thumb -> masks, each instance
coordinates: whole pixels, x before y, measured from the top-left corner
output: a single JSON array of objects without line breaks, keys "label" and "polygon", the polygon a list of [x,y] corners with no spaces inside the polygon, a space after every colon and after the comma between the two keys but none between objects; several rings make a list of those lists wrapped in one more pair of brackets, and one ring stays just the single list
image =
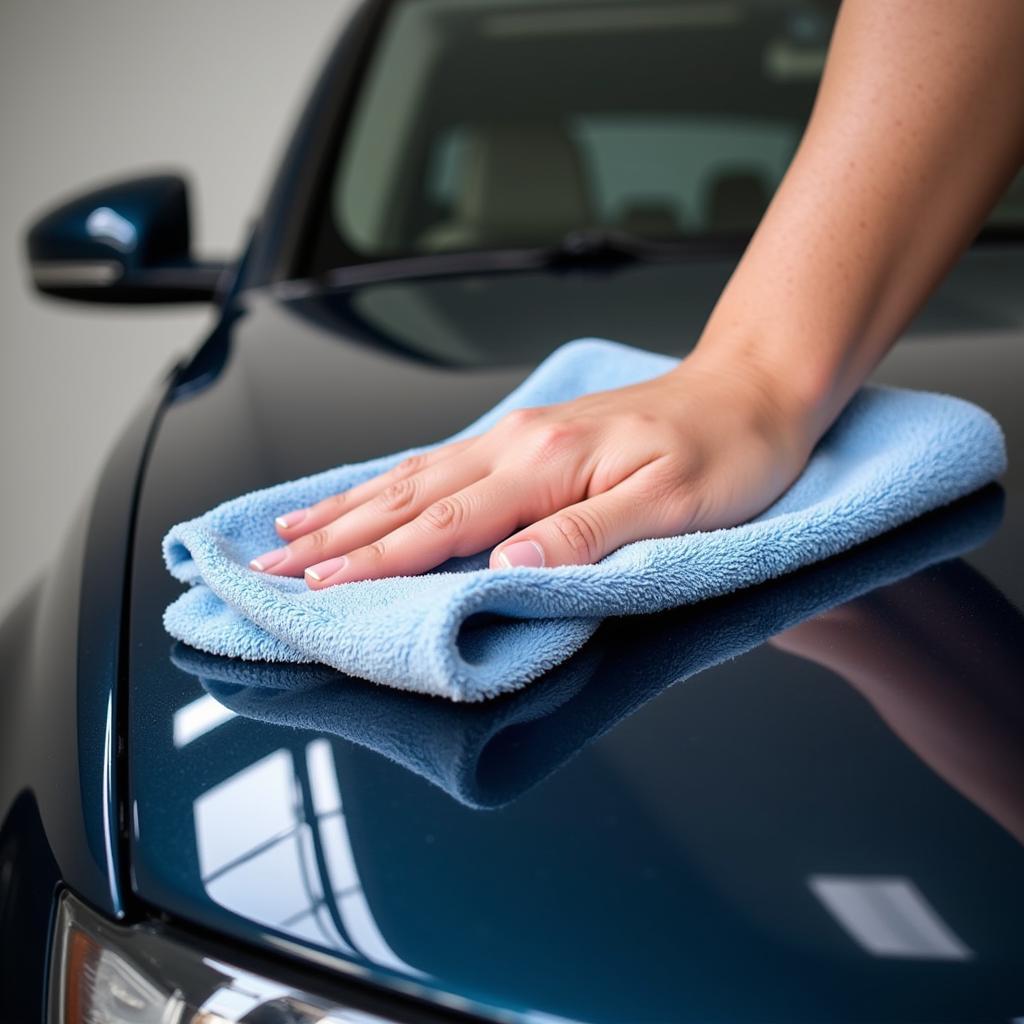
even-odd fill
[{"label": "thumb", "polygon": [[609,490],[579,503],[571,505],[517,533],[493,550],[490,561],[491,569],[592,564],[622,545],[635,540],[662,534],[663,528],[650,521],[645,510],[650,507],[638,494],[639,488],[621,484]]}]

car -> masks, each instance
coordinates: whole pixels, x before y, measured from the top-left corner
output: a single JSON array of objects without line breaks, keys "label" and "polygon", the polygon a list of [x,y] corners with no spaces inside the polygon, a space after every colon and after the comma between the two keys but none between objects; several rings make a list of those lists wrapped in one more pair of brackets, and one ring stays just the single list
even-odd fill
[{"label": "car", "polygon": [[494,404],[562,341],[598,335],[681,356],[690,348],[793,153],[814,99],[836,5],[815,0],[365,0],[354,8],[318,81],[243,252],[227,263],[200,261],[190,249],[187,184],[177,173],[121,180],[66,201],[37,221],[27,237],[30,274],[40,292],[76,302],[209,302],[215,324],[190,355],[143,397],[53,563],[0,627],[0,1021],[310,1024],[331,1022],[1008,1021],[1024,1017],[1024,507],[1020,465],[1024,363],[1024,190],[1020,179],[876,375],[880,382],[954,392],[985,406],[1003,425],[1012,461],[1003,482],[838,557],[756,588],[676,611],[606,621],[579,654],[520,692],[470,707],[385,688],[317,666],[232,662],[171,642],[161,615],[181,589],[162,564],[160,541],[169,528],[243,492],[450,435]]}]

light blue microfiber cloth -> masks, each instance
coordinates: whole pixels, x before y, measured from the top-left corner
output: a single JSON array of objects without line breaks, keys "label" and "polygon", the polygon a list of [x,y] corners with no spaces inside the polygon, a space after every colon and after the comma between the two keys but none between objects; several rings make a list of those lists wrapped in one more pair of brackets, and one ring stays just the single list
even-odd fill
[{"label": "light blue microfiber cloth", "polygon": [[[350,488],[430,445],[335,469],[236,498],[191,521],[175,526],[164,539],[164,556],[171,574],[192,587],[168,607],[164,619],[169,634],[202,651],[251,660],[323,664],[379,683],[463,701],[479,700],[521,687],[578,650],[606,616],[652,612],[715,597],[777,576],[838,553],[995,480],[1005,470],[1005,446],[999,425],[983,410],[954,397],[888,388],[862,388],[816,448],[803,474],[780,499],[755,519],[738,527],[631,543],[594,565],[532,569],[489,570],[488,553],[449,562],[430,574],[351,583],[311,592],[302,580],[270,576],[248,569],[248,561],[277,542],[273,518]],[[649,379],[675,367],[675,359],[603,340],[585,339],[563,344],[499,404],[449,441],[481,433],[514,408],[547,404]]]}]

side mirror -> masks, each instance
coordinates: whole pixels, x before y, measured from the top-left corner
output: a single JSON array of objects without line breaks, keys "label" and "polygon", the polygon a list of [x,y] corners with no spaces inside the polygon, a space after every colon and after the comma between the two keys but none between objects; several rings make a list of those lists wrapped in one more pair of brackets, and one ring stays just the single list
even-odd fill
[{"label": "side mirror", "polygon": [[191,257],[188,194],[185,181],[177,175],[157,175],[127,180],[83,194],[55,208],[35,222],[28,232],[27,247],[33,284],[43,294],[76,300],[119,303],[130,302],[180,302],[213,300],[228,264],[221,262],[198,262]]}]

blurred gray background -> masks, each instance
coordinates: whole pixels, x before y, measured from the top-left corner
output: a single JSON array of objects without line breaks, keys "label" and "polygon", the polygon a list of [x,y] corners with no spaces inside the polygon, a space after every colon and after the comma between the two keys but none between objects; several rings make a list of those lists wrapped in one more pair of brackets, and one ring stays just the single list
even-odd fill
[{"label": "blurred gray background", "polygon": [[0,193],[0,474],[3,500],[0,527],[0,615],[56,552],[71,516],[78,511],[106,453],[147,387],[184,351],[198,341],[209,316],[201,305],[139,309],[70,304],[37,298],[29,289],[22,250],[24,230],[35,214],[61,198],[113,177],[172,167],[186,171],[193,187],[193,229],[197,253],[213,255],[235,253],[265,190],[293,121],[351,0],[304,0],[298,5],[259,0],[180,0],[173,4],[140,3],[135,0],[5,0],[0,6],[0,142],[3,172]]}]

